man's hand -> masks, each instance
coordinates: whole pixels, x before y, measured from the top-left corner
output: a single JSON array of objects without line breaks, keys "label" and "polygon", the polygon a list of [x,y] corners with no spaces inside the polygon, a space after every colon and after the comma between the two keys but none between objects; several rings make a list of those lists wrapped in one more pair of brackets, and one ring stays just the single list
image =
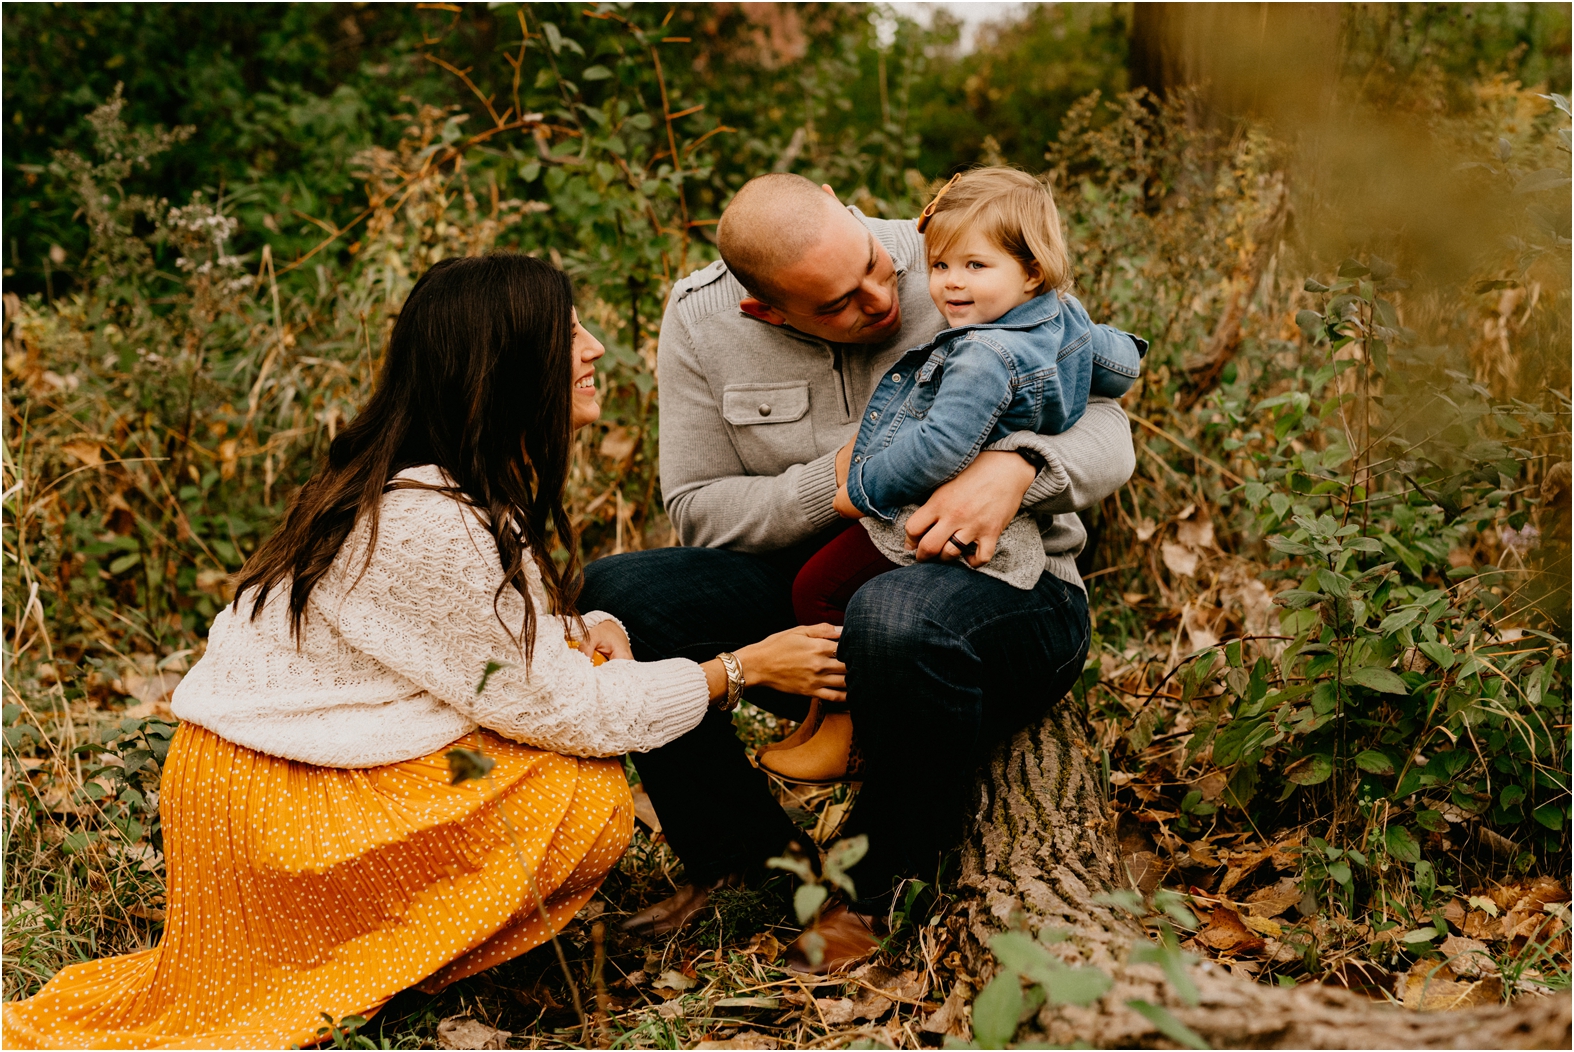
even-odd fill
[{"label": "man's hand", "polygon": [[599,653],[609,660],[616,659],[633,660],[630,644],[626,634],[615,620],[606,620],[588,628],[580,645],[581,651],[588,655]]},{"label": "man's hand", "polygon": [[864,517],[862,512],[851,502],[847,489],[847,482],[856,436],[838,451],[835,460],[835,467],[838,490],[833,500],[833,507],[843,518],[858,519]]},{"label": "man's hand", "polygon": [[906,521],[907,547],[915,551],[918,562],[939,558],[948,562],[963,556],[957,546],[976,542],[977,550],[965,560],[976,568],[992,559],[1000,535],[1020,510],[1022,501],[1037,472],[1033,465],[1018,453],[1006,451],[984,451],[957,477],[938,488],[924,505]]}]

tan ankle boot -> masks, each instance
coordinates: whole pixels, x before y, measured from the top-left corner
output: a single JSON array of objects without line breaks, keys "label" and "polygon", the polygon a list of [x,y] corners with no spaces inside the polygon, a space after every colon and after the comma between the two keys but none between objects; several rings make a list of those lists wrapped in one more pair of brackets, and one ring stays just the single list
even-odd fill
[{"label": "tan ankle boot", "polygon": [[811,697],[809,709],[804,719],[791,734],[779,741],[760,747],[756,752],[757,757],[766,753],[782,749],[793,748],[807,742],[819,727],[823,713],[819,699]]},{"label": "tan ankle boot", "polygon": [[841,781],[856,781],[861,773],[861,756],[857,749],[851,715],[845,708],[827,708],[814,734],[805,742],[792,748],[775,749],[758,760],[762,768],[788,781],[807,784],[824,784]]}]

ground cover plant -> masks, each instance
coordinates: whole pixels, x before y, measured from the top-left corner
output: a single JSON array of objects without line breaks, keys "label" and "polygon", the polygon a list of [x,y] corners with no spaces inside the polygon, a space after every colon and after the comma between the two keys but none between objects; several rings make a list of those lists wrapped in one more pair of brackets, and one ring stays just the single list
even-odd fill
[{"label": "ground cover plant", "polygon": [[[1094,541],[1083,557],[1096,633],[1082,682],[1057,719],[1007,745],[985,776],[986,821],[939,874],[904,888],[887,952],[855,975],[817,986],[775,967],[799,925],[797,878],[723,896],[705,922],[670,940],[634,940],[614,924],[683,879],[646,799],[634,848],[561,944],[572,984],[549,947],[431,997],[405,993],[370,1021],[325,1019],[324,1040],[338,1046],[781,1046],[910,1047],[949,1041],[1263,1044],[1292,1038],[1250,1006],[1293,995],[1307,1025],[1351,1026],[1351,1005],[1315,999],[1329,985],[1427,1010],[1510,1004],[1476,1024],[1510,1042],[1541,991],[1567,991],[1569,944],[1569,110],[1566,84],[1529,84],[1490,70],[1465,81],[1426,66],[1373,78],[1330,118],[1300,128],[1209,118],[1201,94],[1091,93],[1070,107],[1041,151],[1069,231],[1079,296],[1092,312],[1155,340],[1140,387],[1129,397],[1139,464],[1131,484],[1086,516]],[[173,728],[166,703],[238,569],[364,395],[394,311],[422,269],[441,257],[507,247],[551,255],[575,276],[581,311],[607,343],[603,423],[579,439],[570,504],[586,555],[670,543],[654,469],[659,413],[654,331],[671,281],[715,256],[705,233],[739,174],[776,167],[824,178],[871,213],[915,215],[931,186],[907,115],[923,39],[881,11],[793,9],[837,46],[799,65],[725,81],[791,27],[767,23],[702,69],[681,61],[694,10],[504,6],[492,13],[486,66],[462,58],[466,11],[432,11],[416,53],[469,100],[405,99],[346,161],[345,199],[329,209],[264,185],[161,196],[147,174],[205,132],[129,123],[124,93],[86,110],[85,138],[33,173],[77,231],[57,293],[5,296],[5,997],[27,996],[64,964],[153,945],[164,915],[157,776]],[[777,788],[812,840],[830,847],[855,790]],[[835,78],[870,66],[875,130],[836,122]],[[735,92],[794,94],[801,112],[751,124],[743,105],[719,118],[718,81]],[[1457,1021],[1387,1016],[1395,1044],[1443,1040]],[[761,741],[779,731],[771,716],[746,709],[739,727]],[[1024,860],[1051,843],[1060,866]]]}]

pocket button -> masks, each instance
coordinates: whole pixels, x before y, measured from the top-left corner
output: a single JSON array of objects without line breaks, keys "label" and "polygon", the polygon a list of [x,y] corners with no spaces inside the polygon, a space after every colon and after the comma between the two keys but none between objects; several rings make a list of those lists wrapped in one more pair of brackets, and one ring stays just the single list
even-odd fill
[{"label": "pocket button", "polygon": [[760,416],[767,417],[772,413],[772,407],[767,403],[761,403],[758,407],[758,412]]}]

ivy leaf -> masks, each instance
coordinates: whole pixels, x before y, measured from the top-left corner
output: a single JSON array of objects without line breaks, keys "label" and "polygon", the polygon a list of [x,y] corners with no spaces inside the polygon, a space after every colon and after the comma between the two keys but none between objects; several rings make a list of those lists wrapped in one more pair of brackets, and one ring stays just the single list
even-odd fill
[{"label": "ivy leaf", "polygon": [[1398,675],[1391,671],[1373,666],[1367,666],[1354,670],[1350,675],[1351,680],[1370,689],[1384,693],[1409,696],[1410,688]]},{"label": "ivy leaf", "polygon": [[980,1048],[1005,1048],[1014,1035],[1023,1010],[1023,996],[1020,983],[1015,974],[1007,973],[995,977],[979,994],[973,1003],[971,1019],[974,1036]]}]

